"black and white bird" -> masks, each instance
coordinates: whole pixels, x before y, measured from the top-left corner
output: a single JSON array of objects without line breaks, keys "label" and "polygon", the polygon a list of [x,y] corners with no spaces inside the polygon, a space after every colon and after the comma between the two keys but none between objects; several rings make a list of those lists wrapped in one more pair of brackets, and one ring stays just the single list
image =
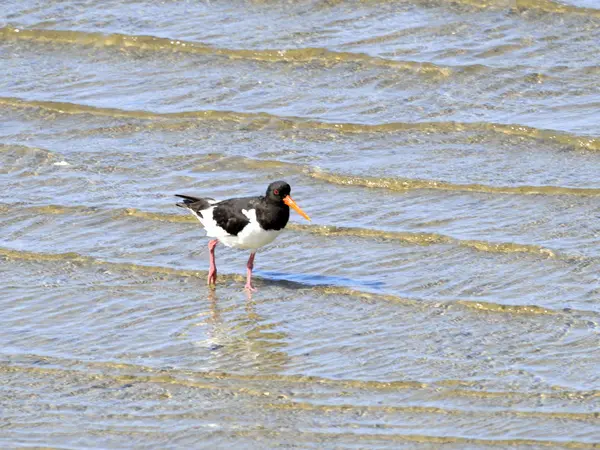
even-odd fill
[{"label": "black and white bird", "polygon": [[291,187],[284,181],[275,181],[268,186],[265,196],[236,198],[220,201],[206,197],[202,198],[176,194],[184,200],[176,205],[188,209],[201,223],[205,229],[208,237],[214,238],[208,244],[210,255],[210,264],[207,283],[216,285],[217,273],[214,251],[217,244],[221,242],[228,247],[252,250],[247,265],[247,279],[245,288],[251,291],[256,290],[252,285],[252,271],[256,250],[272,242],[283,230],[289,219],[290,206],[303,217],[310,221],[309,217],[290,197]]}]

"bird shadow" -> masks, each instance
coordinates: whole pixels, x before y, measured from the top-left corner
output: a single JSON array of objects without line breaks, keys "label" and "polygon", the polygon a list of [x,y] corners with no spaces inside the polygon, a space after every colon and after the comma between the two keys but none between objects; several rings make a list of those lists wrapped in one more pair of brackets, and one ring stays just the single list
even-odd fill
[{"label": "bird shadow", "polygon": [[363,288],[380,290],[386,285],[380,281],[361,281],[345,277],[331,276],[312,274],[299,274],[274,271],[255,271],[256,275],[260,276],[263,283],[267,285],[272,285],[279,286],[291,289],[306,289],[307,287],[324,286],[355,288]]}]

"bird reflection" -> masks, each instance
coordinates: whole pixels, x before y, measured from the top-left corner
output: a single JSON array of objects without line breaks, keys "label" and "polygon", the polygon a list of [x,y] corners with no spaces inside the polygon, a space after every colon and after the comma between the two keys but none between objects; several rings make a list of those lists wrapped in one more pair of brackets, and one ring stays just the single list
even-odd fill
[{"label": "bird reflection", "polygon": [[242,368],[251,368],[262,373],[277,373],[283,371],[289,360],[289,355],[282,350],[286,346],[287,334],[281,331],[281,322],[274,322],[264,319],[257,311],[257,307],[261,302],[256,302],[249,291],[244,292],[244,308],[241,310],[241,302],[235,301],[241,293],[237,291],[231,296],[225,296],[223,290],[218,295],[216,290],[208,289],[205,297],[200,300],[200,304],[208,305],[208,309],[196,316],[205,319],[195,323],[190,323],[185,327],[186,331],[181,335],[187,335],[195,326],[205,329],[205,339],[196,342],[198,348],[208,349],[210,353],[206,355],[211,362],[211,370],[230,371]]},{"label": "bird reflection", "polygon": [[209,305],[212,321],[216,323],[220,321],[220,313],[217,301],[217,298],[216,293],[214,289],[209,289],[208,292],[208,297]]}]

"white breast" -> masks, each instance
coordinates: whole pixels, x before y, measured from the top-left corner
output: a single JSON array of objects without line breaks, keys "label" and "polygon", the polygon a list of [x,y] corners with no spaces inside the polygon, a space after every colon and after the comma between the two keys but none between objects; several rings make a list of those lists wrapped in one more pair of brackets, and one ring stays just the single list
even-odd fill
[{"label": "white breast", "polygon": [[223,241],[224,244],[231,247],[245,249],[257,249],[270,243],[280,234],[282,230],[265,230],[260,227],[256,217],[256,212],[255,208],[250,210],[242,210],[243,213],[250,221],[238,235],[229,237],[230,243]]}]

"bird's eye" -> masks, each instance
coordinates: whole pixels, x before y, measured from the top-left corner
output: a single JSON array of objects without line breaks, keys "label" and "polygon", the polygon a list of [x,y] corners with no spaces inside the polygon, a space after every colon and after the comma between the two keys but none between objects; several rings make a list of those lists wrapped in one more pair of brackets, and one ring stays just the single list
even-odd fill
[{"label": "bird's eye", "polygon": [[274,188],[273,192],[275,195],[279,195],[279,190],[275,189]]}]

